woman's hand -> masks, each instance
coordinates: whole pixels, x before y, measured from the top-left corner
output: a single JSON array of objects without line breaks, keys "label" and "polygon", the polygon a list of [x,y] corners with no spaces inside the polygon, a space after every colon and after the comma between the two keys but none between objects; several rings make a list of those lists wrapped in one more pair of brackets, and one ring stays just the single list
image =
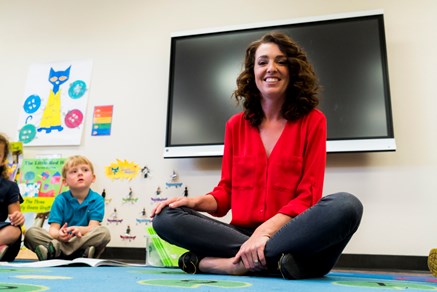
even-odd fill
[{"label": "woman's hand", "polygon": [[246,269],[250,271],[261,271],[267,269],[267,264],[264,253],[265,246],[270,237],[266,235],[258,235],[254,234],[241,246],[239,251],[234,258],[234,264],[236,264],[241,261],[242,261]]},{"label": "woman's hand", "polygon": [[209,194],[205,195],[194,197],[173,197],[161,202],[157,203],[152,210],[150,217],[152,218],[161,212],[163,208],[167,206],[171,208],[176,208],[184,206],[192,209],[197,211],[206,212],[215,212],[217,209],[217,202],[213,196]]},{"label": "woman's hand", "polygon": [[281,228],[286,224],[294,218],[287,215],[278,213],[265,222],[259,226],[247,241],[241,246],[239,251],[236,255],[234,259],[234,264],[239,263],[237,262],[242,261],[246,269],[253,271],[259,271],[267,268],[267,264],[264,253],[265,247],[267,242],[270,238],[273,235]]},{"label": "woman's hand", "polygon": [[171,208],[175,208],[179,207],[184,206],[192,208],[194,207],[194,203],[191,198],[183,197],[173,197],[164,201],[157,203],[154,207],[151,212],[151,216],[149,217],[153,218],[155,215],[159,214],[164,207],[168,206]]}]

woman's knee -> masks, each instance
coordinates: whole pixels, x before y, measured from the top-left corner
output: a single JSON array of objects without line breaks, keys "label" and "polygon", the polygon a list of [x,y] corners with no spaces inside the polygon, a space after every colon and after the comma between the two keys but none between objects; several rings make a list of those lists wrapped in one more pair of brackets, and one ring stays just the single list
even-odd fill
[{"label": "woman's knee", "polygon": [[336,203],[335,205],[339,212],[340,212],[350,220],[355,221],[359,224],[363,213],[363,206],[360,200],[355,196],[349,193],[345,192],[340,192],[331,195]]},{"label": "woman's knee", "polygon": [[168,207],[164,207],[159,214],[158,214],[154,216],[152,221],[152,225],[156,232],[164,228],[171,226],[171,220],[172,214],[174,209],[172,209]]}]

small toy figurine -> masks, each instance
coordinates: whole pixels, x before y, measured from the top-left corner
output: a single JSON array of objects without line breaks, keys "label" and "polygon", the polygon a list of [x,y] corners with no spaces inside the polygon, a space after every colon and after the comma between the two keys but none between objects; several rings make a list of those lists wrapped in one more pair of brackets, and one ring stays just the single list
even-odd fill
[{"label": "small toy figurine", "polygon": [[129,192],[127,196],[128,197],[122,198],[123,203],[129,203],[133,204],[137,202],[139,198],[138,197],[134,197],[133,191],[131,187],[129,187]]},{"label": "small toy figurine", "polygon": [[136,218],[136,223],[137,225],[143,223],[147,224],[151,222],[151,219],[148,217],[147,216],[146,210],[144,207],[140,213],[141,214],[140,218]]},{"label": "small toy figurine", "polygon": [[143,174],[144,178],[148,178],[148,177],[150,173],[150,169],[146,166],[144,166],[141,170],[141,171]]},{"label": "small toy figurine", "polygon": [[171,176],[171,181],[173,182],[177,181],[178,177],[177,173],[173,170],[173,172]]},{"label": "small toy figurine", "polygon": [[120,235],[120,238],[124,240],[126,239],[130,241],[135,239],[137,237],[134,235],[130,235],[131,230],[130,225],[128,225],[126,231],[126,232],[124,235]]},{"label": "small toy figurine", "polygon": [[160,195],[161,193],[161,188],[158,186],[156,190],[156,195]]},{"label": "small toy figurine", "polygon": [[188,189],[189,188],[185,187],[184,192],[184,197],[188,197]]},{"label": "small toy figurine", "polygon": [[182,186],[183,183],[182,182],[178,182],[178,175],[173,169],[173,172],[171,176],[171,182],[166,182],[166,188],[173,187],[177,188]]},{"label": "small toy figurine", "polygon": [[105,190],[104,188],[101,194],[102,198],[103,198],[106,205],[110,203],[112,200],[112,198],[107,198],[106,188]]},{"label": "small toy figurine", "polygon": [[123,221],[123,219],[118,217],[117,210],[115,207],[113,210],[113,212],[107,219],[108,224],[112,224],[115,223],[117,225]]}]

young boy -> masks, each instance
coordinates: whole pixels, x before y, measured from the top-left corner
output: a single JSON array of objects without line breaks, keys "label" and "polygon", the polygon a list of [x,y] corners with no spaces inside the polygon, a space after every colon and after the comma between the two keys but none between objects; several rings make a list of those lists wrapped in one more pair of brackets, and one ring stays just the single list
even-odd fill
[{"label": "young boy", "polygon": [[[24,223],[25,219],[20,209],[20,204],[22,201],[18,186],[15,182],[9,180],[9,176],[7,172],[6,159],[9,153],[9,142],[6,137],[0,134],[0,261],[13,261],[19,252],[21,244],[21,227]],[[9,217],[9,222],[4,222]]]},{"label": "young boy", "polygon": [[64,192],[55,197],[49,216],[48,221],[50,226],[48,231],[40,227],[31,227],[26,232],[24,242],[25,246],[34,251],[37,255],[39,260],[43,260],[59,258],[70,259],[79,257],[98,258],[103,252],[111,237],[108,229],[100,224],[104,216],[104,200],[101,195],[91,190],[90,185],[96,180],[92,163],[86,158],[82,156],[71,156],[65,163],[62,170],[63,183],[69,187],[69,191]]}]

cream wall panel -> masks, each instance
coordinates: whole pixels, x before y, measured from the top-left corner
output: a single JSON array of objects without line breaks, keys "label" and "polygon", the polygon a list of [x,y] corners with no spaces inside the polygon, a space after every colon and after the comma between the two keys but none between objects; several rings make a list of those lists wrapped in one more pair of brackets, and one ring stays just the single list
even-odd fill
[{"label": "cream wall panel", "polygon": [[[436,89],[437,57],[434,51],[437,46],[437,2],[430,0],[409,1],[319,0],[298,1],[294,0],[248,1],[163,0],[159,1],[135,0],[112,1],[96,0],[57,1],[53,0],[26,1],[22,0],[0,0],[0,101],[1,131],[12,137],[16,136],[18,119],[28,69],[31,64],[70,60],[93,59],[93,69],[88,111],[82,145],[74,147],[26,147],[25,154],[28,158],[43,154],[58,153],[64,156],[79,153],[86,155],[95,162],[98,178],[93,187],[96,191],[109,188],[108,196],[115,196],[107,211],[108,216],[115,205],[126,221],[113,227],[112,247],[144,247],[144,226],[135,224],[136,210],[141,204],[150,209],[150,197],[159,185],[162,189],[172,171],[176,170],[192,195],[205,193],[212,189],[220,177],[220,158],[212,158],[163,160],[162,153],[164,144],[170,43],[170,33],[175,32],[333,14],[380,9],[384,9],[395,133],[398,148],[396,152],[380,153],[329,154],[326,175],[325,194],[340,191],[348,191],[357,195],[364,203],[365,211],[361,227],[346,249],[346,253],[426,256],[430,248],[437,246],[437,218],[433,207],[437,205],[437,155],[434,149],[437,144],[437,116],[434,112],[437,107]],[[102,175],[104,167],[117,158],[148,166],[152,170],[149,179],[138,178],[131,181],[111,181]],[[108,137],[90,137],[93,106],[114,104],[112,135]],[[120,202],[127,194],[130,186],[139,197],[138,206],[130,208]],[[122,241],[118,236],[126,230],[125,222],[130,222],[132,233],[138,236],[133,242]],[[181,190],[169,190],[168,195],[183,195]]]}]

